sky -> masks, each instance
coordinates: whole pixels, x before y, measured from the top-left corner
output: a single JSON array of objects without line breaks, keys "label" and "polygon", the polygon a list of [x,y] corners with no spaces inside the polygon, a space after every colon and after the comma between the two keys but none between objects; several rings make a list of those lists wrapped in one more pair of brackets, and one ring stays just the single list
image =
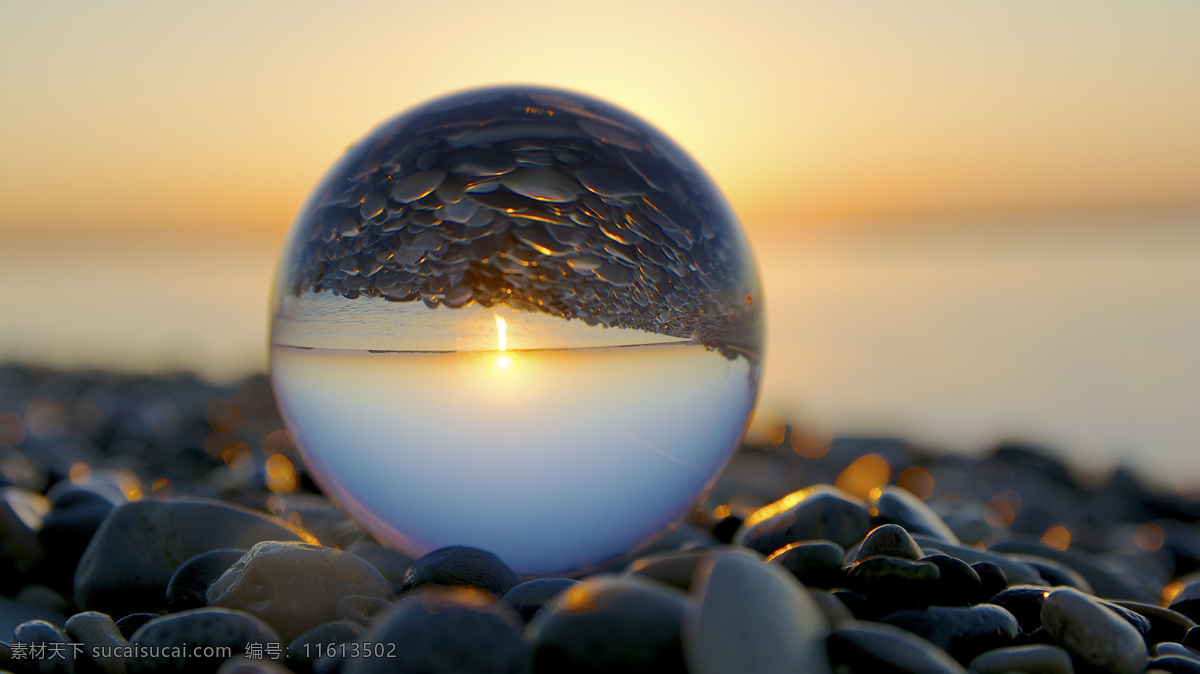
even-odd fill
[{"label": "sky", "polygon": [[765,285],[769,332],[762,400],[822,431],[897,430],[931,441],[972,448],[1008,432],[1116,456],[1147,455],[1165,479],[1181,466],[1200,476],[1196,448],[1200,284],[1200,3],[1190,0],[849,1],[701,0],[574,2],[211,0],[205,2],[0,0],[0,361],[159,372],[184,368],[227,382],[265,367],[269,281],[287,227],[309,192],[346,147],[383,121],[420,103],[467,88],[519,83],[566,88],[606,100],[650,121],[693,155],[725,193],[757,250]]},{"label": "sky", "polygon": [[645,118],[677,140],[707,168],[751,230],[940,214],[1127,208],[1200,203],[1200,4],[1190,1],[922,2],[634,2],[321,2],[276,0],[167,3],[136,0],[32,2],[0,0],[0,229],[42,234],[84,228],[109,234],[146,229],[194,236],[235,230],[245,236],[279,238],[311,187],[345,147],[380,122],[418,103],[461,89],[500,83],[533,83],[572,89],[608,100]]}]

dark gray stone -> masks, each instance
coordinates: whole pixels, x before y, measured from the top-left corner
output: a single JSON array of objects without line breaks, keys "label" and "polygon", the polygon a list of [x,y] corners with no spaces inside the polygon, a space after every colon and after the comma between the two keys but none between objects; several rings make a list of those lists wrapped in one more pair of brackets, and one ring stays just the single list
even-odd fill
[{"label": "dark gray stone", "polygon": [[1079,574],[1088,584],[1098,598],[1128,600],[1148,603],[1152,603],[1158,600],[1156,593],[1131,580],[1127,575],[1106,567],[1103,560],[1078,549],[1057,550],[1046,546],[1036,539],[1028,538],[1014,538],[991,545],[991,551],[1033,555],[1051,560],[1067,567]]},{"label": "dark gray stone", "polygon": [[903,527],[893,524],[886,524],[877,527],[870,531],[858,548],[853,561],[861,561],[873,556],[883,555],[913,560],[918,560],[925,555],[912,537]]},{"label": "dark gray stone", "polygon": [[878,524],[889,523],[899,525],[912,534],[921,534],[942,540],[952,544],[960,544],[959,539],[945,522],[920,499],[907,490],[891,485],[887,485],[881,488],[881,495],[870,503],[876,514],[872,520]]},{"label": "dark gray stone", "polygon": [[913,632],[942,649],[961,663],[965,665],[983,652],[1011,645],[1020,633],[1021,629],[1016,618],[1000,606],[989,604],[981,604],[969,607],[945,607],[937,606],[922,610],[906,610],[895,612],[884,617],[883,622]]},{"label": "dark gray stone", "polygon": [[843,565],[845,550],[833,541],[814,541],[789,545],[769,557],[766,562],[780,565],[788,571],[805,586],[830,589],[841,586],[844,582]]},{"label": "dark gray stone", "polygon": [[937,646],[906,630],[880,623],[862,622],[850,627],[844,627],[833,631],[827,640],[827,647],[830,660],[837,671],[844,671],[838,667],[845,667],[851,672],[870,672],[874,674],[966,674],[967,670]]},{"label": "dark gray stone", "polygon": [[1173,600],[1169,606],[1170,609],[1188,617],[1195,622],[1200,622],[1200,579],[1187,583]]},{"label": "dark gray stone", "polygon": [[665,551],[641,557],[631,562],[625,569],[626,573],[673,586],[685,591],[690,589],[695,571],[701,560],[716,555],[733,555],[754,557],[755,561],[762,561],[762,557],[742,547],[715,547]]},{"label": "dark gray stone", "polygon": [[1171,674],[1200,674],[1200,662],[1193,658],[1177,656],[1178,655],[1168,655],[1151,659],[1147,665],[1147,670],[1151,670],[1167,672]]},{"label": "dark gray stone", "polygon": [[940,573],[939,579],[928,597],[929,604],[948,606],[963,606],[978,603],[987,599],[982,596],[980,577],[973,568],[961,560],[945,555],[938,554],[925,557],[919,560],[937,566]]},{"label": "dark gray stone", "polygon": [[247,553],[245,549],[219,549],[200,554],[188,560],[179,566],[168,582],[167,589],[167,607],[170,612],[178,612],[189,609],[203,607],[208,605],[206,594],[209,586]]},{"label": "dark gray stone", "polygon": [[992,597],[990,603],[1000,606],[1010,612],[1017,620],[1023,633],[1030,634],[1041,627],[1041,615],[1042,607],[1047,588],[1036,586],[1014,586]]},{"label": "dark gray stone", "polygon": [[188,646],[228,647],[234,656],[245,654],[247,644],[259,644],[265,649],[268,645],[283,643],[277,633],[257,617],[242,611],[213,607],[189,610],[156,618],[147,622],[132,635],[128,642],[151,650],[132,661],[143,672],[205,673],[214,671],[226,658],[197,656]]},{"label": "dark gray stone", "polygon": [[682,674],[686,672],[681,636],[681,627],[688,597],[677,589],[637,577],[592,576],[568,590],[561,605],[540,610],[528,626],[527,635],[533,648],[535,674],[565,673],[598,674],[621,672],[632,674]]},{"label": "dark gray stone", "polygon": [[870,526],[870,516],[864,502],[830,485],[818,485],[790,495],[753,513],[745,522],[734,539],[735,544],[742,545],[768,555],[791,543],[805,541],[830,540],[844,547],[854,544],[865,536]]},{"label": "dark gray stone", "polygon": [[299,674],[308,674],[313,671],[314,662],[328,655],[338,654],[337,646],[363,638],[367,630],[361,624],[349,621],[339,620],[320,625],[301,635],[288,644],[285,654],[285,662],[288,668]]},{"label": "dark gray stone", "polygon": [[979,674],[1005,674],[1009,672],[1029,672],[1039,674],[1074,674],[1072,659],[1066,651],[1058,646],[1038,644],[1037,645],[1015,646],[997,649],[981,654],[970,662],[970,671]]},{"label": "dark gray stone", "polygon": [[[476,672],[480,674],[524,674],[530,671],[531,657],[529,649],[521,635],[522,621],[506,604],[495,602],[488,593],[473,587],[428,587],[406,594],[390,612],[380,615],[362,640],[363,644],[383,644],[385,651],[373,650],[368,657],[345,657],[341,674],[390,674],[394,672],[424,672],[430,674],[455,674],[459,672]],[[386,649],[389,644],[397,645],[393,652]]]},{"label": "dark gray stone", "polygon": [[405,591],[424,585],[467,586],[481,588],[498,598],[520,583],[518,576],[497,556],[487,551],[465,546],[453,546],[433,551],[414,562],[404,575],[403,586]]},{"label": "dark gray stone", "polygon": [[549,606],[557,606],[561,605],[563,594],[570,588],[579,582],[575,580],[562,578],[540,578],[521,583],[504,594],[500,600],[510,605],[526,623],[540,610]]},{"label": "dark gray stone", "polygon": [[982,561],[969,564],[980,579],[980,601],[987,601],[999,593],[1004,591],[1009,585],[1009,581],[1005,572],[999,565],[989,561]]},{"label": "dark gray stone", "polygon": [[1178,612],[1152,604],[1126,601],[1113,601],[1108,603],[1136,612],[1148,620],[1150,624],[1150,631],[1146,633],[1145,638],[1148,644],[1163,642],[1184,642],[1189,631],[1196,627],[1196,623]]},{"label": "dark gray stone", "polygon": [[247,548],[263,540],[300,541],[301,537],[280,520],[224,503],[201,500],[162,501],[143,500],[124,504],[111,512],[94,536],[75,573],[74,600],[81,609],[120,615],[136,612],[156,612],[166,605],[166,588],[172,575],[181,564],[195,556],[214,549]]},{"label": "dark gray stone", "polygon": [[845,578],[846,587],[866,597],[886,611],[925,604],[929,596],[935,589],[940,578],[940,570],[935,564],[887,556],[874,556],[853,564],[846,569]]},{"label": "dark gray stone", "polygon": [[981,550],[968,546],[956,545],[927,536],[914,534],[913,538],[926,554],[942,553],[959,559],[971,565],[980,562],[989,562],[995,564],[1002,569],[1010,585],[1026,584],[1031,585],[1045,585],[1043,579],[1033,567],[988,550]]}]

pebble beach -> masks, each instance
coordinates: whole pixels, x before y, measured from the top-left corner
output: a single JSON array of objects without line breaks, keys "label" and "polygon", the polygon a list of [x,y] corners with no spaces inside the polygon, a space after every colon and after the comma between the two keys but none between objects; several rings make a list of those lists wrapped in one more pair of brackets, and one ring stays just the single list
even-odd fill
[{"label": "pebble beach", "polygon": [[820,437],[780,420],[758,420],[708,498],[663,537],[627,557],[570,578],[522,578],[486,549],[446,548],[415,559],[381,546],[318,491],[283,427],[265,376],[219,387],[189,376],[140,377],[3,366],[0,377],[0,672],[695,672],[1200,672],[1200,499],[1146,483],[1130,470],[1083,478],[1037,445],[1006,443],[971,456],[947,454],[897,438]]}]

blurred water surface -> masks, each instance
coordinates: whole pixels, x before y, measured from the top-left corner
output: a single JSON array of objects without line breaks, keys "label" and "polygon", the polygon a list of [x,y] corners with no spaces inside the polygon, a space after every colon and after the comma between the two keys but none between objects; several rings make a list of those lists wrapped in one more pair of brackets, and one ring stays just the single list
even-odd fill
[{"label": "blurred water surface", "polygon": [[[760,402],[821,432],[896,433],[953,450],[976,451],[1003,436],[1034,439],[1065,451],[1081,467],[1101,471],[1122,460],[1167,483],[1200,478],[1200,211],[1076,217],[1019,218],[800,230],[747,224],[765,280],[770,339]],[[196,240],[165,234],[39,234],[9,234],[0,251],[0,361],[152,372],[191,370],[226,381],[265,368],[267,305],[279,240]]]}]

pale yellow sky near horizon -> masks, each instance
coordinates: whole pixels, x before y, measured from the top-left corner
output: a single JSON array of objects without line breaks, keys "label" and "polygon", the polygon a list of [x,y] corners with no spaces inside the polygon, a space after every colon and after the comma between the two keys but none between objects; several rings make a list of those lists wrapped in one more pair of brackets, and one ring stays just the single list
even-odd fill
[{"label": "pale yellow sky near horizon", "polygon": [[389,116],[443,93],[490,84],[522,82],[569,88],[608,100],[647,119],[677,140],[708,169],[744,220],[756,227],[827,220],[858,220],[944,213],[1159,207],[1200,203],[1200,2],[884,2],[698,2],[514,3],[302,2],[20,2],[0,0],[0,229],[30,232],[71,228],[282,233],[309,190],[346,145]]}]

